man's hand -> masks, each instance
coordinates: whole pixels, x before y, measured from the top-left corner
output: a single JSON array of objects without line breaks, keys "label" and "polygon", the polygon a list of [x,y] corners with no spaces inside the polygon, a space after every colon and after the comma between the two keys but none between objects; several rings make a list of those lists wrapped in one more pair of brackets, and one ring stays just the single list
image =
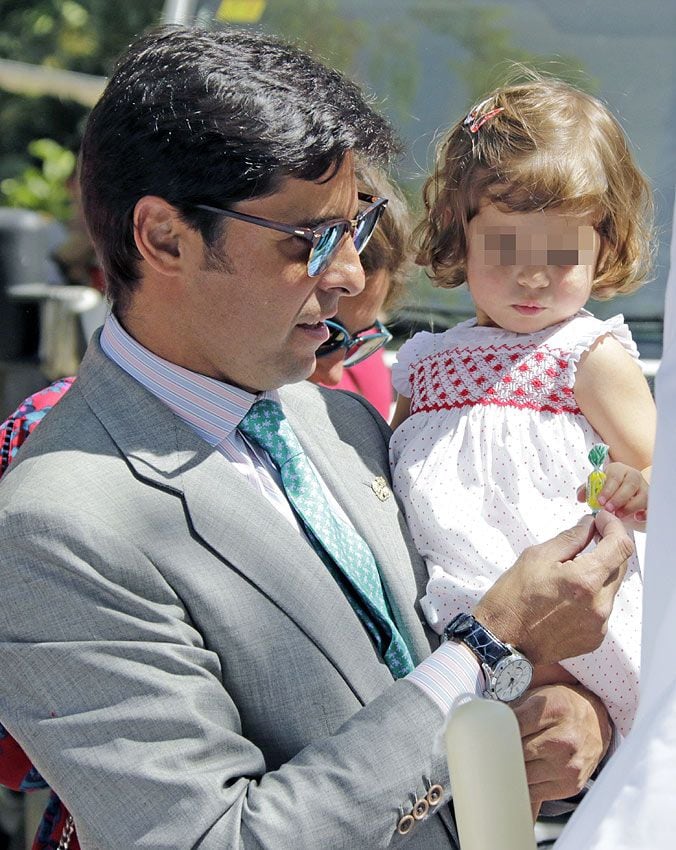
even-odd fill
[{"label": "man's hand", "polygon": [[600,699],[580,685],[556,684],[532,689],[513,707],[519,723],[534,820],[543,801],[565,799],[579,793],[607,751],[611,739],[612,729],[607,712]]},{"label": "man's hand", "polygon": [[[602,510],[595,518],[585,517],[574,527],[563,532],[553,539],[526,549],[513,566],[501,576],[477,604],[473,612],[477,619],[499,638],[519,648],[533,664],[548,664],[592,651],[600,645],[605,634],[615,595],[626,572],[626,561],[633,551],[633,546],[620,520]],[[602,536],[593,551],[580,554],[592,539],[596,530]]]}]

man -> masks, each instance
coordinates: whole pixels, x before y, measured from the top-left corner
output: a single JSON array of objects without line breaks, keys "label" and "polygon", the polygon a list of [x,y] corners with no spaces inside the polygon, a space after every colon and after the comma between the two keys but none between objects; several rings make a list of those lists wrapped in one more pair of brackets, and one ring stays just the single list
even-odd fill
[{"label": "man", "polygon": [[[447,767],[434,741],[456,695],[488,687],[474,652],[452,640],[433,652],[415,606],[424,584],[424,572],[387,485],[387,426],[363,400],[306,383],[340,298],[363,289],[358,255],[383,203],[357,197],[353,159],[383,159],[395,149],[391,133],[354,86],[301,53],[255,34],[172,29],[150,34],[131,47],[89,118],[81,153],[81,185],[86,219],[103,266],[115,312],[92,342],[75,385],[24,446],[0,485],[0,670],[0,719],[71,811],[82,848],[286,848],[455,847]],[[619,524],[607,515],[597,522],[603,538],[594,554],[574,558],[591,537],[590,522],[528,552],[475,607],[475,619],[536,663],[552,662],[599,645],[630,546]],[[534,802],[568,796],[580,788],[608,746],[608,720],[597,699],[579,688],[556,686],[532,691],[518,707]]]}]

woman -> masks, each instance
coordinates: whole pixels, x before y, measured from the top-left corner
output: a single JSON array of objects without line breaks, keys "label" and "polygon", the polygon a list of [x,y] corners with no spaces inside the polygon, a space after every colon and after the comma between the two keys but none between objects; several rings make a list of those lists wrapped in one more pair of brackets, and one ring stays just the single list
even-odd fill
[{"label": "woman", "polygon": [[340,299],[337,318],[330,324],[331,338],[318,349],[316,368],[309,380],[323,386],[356,392],[368,399],[385,419],[389,419],[393,399],[389,368],[385,361],[383,347],[392,337],[380,320],[397,302],[402,292],[410,265],[409,245],[410,229],[409,212],[404,198],[382,171],[373,167],[358,168],[357,178],[360,190],[375,195],[388,198],[388,203],[376,229],[360,256],[365,273],[365,288],[359,295]]}]

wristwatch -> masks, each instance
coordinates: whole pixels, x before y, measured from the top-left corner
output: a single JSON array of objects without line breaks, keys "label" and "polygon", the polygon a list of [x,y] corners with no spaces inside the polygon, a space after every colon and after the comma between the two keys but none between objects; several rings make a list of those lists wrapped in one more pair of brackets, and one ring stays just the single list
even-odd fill
[{"label": "wristwatch", "polygon": [[526,657],[511,646],[501,641],[471,615],[462,613],[454,617],[444,630],[445,639],[464,643],[476,656],[485,675],[487,685],[484,693],[485,697],[504,702],[510,702],[522,696],[527,689],[532,679],[533,667]]}]

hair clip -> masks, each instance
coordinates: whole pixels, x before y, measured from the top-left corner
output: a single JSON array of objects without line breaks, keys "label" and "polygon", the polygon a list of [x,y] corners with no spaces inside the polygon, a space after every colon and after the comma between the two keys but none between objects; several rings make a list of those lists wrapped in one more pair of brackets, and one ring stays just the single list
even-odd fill
[{"label": "hair clip", "polygon": [[488,100],[484,100],[470,110],[463,122],[463,126],[468,127],[470,133],[475,134],[489,120],[504,110],[504,107],[497,107],[483,114],[479,114]]}]

